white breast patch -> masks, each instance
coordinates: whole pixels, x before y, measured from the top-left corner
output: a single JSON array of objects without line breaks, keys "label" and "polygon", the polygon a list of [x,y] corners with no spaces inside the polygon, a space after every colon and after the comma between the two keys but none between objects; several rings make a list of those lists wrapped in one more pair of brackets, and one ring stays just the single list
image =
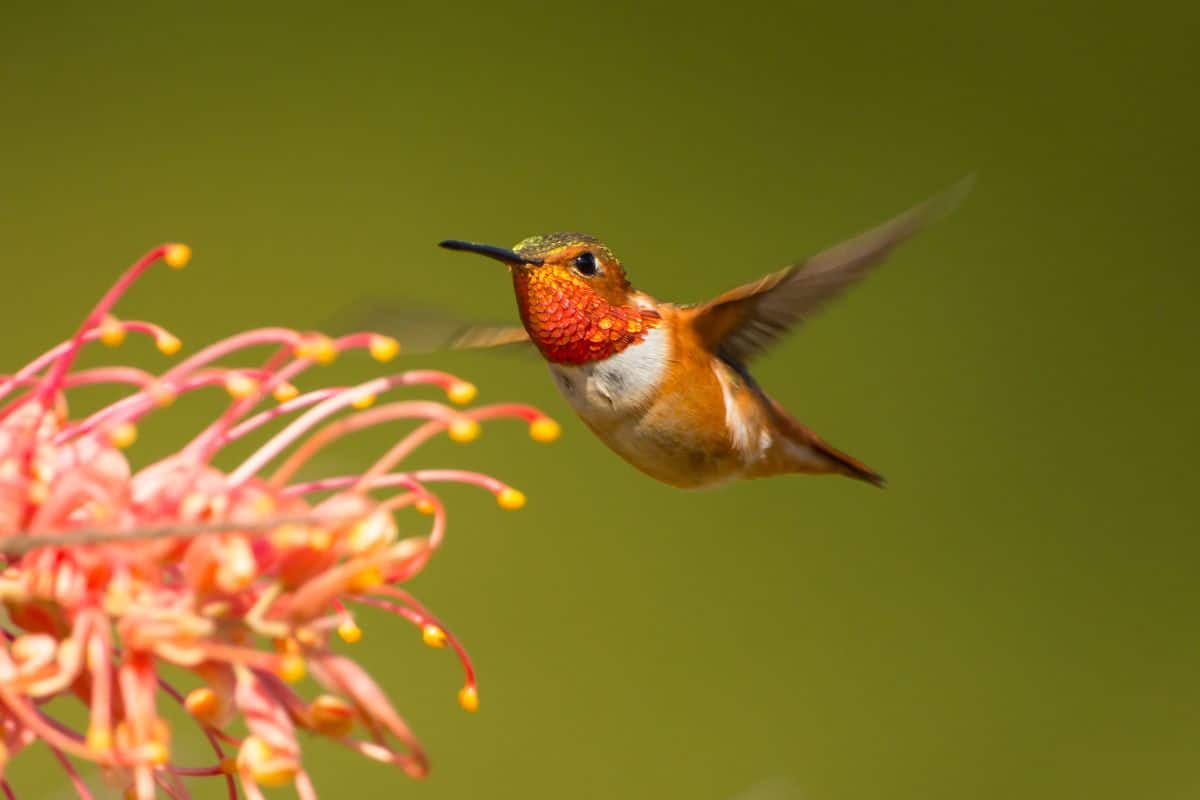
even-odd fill
[{"label": "white breast patch", "polygon": [[643,340],[606,359],[578,366],[550,364],[550,369],[562,393],[578,413],[588,416],[622,414],[644,407],[652,400],[655,392],[665,374],[670,356],[670,343],[668,331],[661,327],[650,328]]}]

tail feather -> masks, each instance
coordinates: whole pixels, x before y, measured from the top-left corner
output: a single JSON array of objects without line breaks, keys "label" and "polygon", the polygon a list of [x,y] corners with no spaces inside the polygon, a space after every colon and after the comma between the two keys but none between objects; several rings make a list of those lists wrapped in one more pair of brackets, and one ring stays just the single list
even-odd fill
[{"label": "tail feather", "polygon": [[834,448],[810,432],[811,440],[807,442],[808,446],[838,467],[838,471],[845,475],[871,484],[881,488],[885,486],[886,482],[883,476],[860,461]]},{"label": "tail feather", "polygon": [[880,488],[884,487],[886,482],[883,476],[862,462],[828,444],[815,433],[795,419],[774,399],[762,393],[768,407],[780,425],[791,437],[794,442],[821,459],[823,469],[813,470],[811,462],[807,461],[795,471],[808,472],[816,471],[837,473],[869,483]]}]

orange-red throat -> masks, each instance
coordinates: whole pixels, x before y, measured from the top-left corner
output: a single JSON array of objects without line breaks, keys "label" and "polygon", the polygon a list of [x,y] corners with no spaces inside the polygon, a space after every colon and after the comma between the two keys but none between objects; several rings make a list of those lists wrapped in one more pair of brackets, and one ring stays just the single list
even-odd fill
[{"label": "orange-red throat", "polygon": [[558,364],[580,365],[608,358],[641,341],[649,329],[661,325],[661,317],[653,308],[640,306],[619,262],[604,244],[590,236],[574,233],[559,233],[525,239],[511,250],[459,241],[442,242],[442,247],[475,252],[509,264],[521,319],[531,339],[548,361]]}]

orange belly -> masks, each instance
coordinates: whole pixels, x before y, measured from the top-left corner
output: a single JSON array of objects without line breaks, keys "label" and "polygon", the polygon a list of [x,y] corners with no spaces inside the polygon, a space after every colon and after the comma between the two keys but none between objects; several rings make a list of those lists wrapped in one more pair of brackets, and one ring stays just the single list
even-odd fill
[{"label": "orange belly", "polygon": [[653,478],[677,487],[700,488],[713,486],[743,476],[749,463],[761,459],[762,453],[753,450],[765,441],[762,435],[766,422],[760,406],[728,366],[684,340],[668,326],[620,354],[595,364],[579,367],[559,366],[552,368],[561,390],[593,432],[621,457]]},{"label": "orange belly", "polygon": [[711,369],[706,372],[698,370],[688,381],[664,386],[658,397],[642,413],[621,418],[581,416],[603,442],[636,468],[660,481],[682,488],[702,488],[717,485],[739,477],[742,471],[742,459],[734,447],[726,427],[722,390]]}]

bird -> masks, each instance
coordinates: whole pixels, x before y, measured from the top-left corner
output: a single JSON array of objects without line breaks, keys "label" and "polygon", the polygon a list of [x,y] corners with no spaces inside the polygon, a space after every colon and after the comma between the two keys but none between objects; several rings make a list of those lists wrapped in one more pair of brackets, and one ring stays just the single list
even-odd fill
[{"label": "bird", "polygon": [[464,329],[451,346],[476,348],[529,339],[547,363],[558,389],[586,426],[614,452],[638,470],[661,482],[684,489],[708,489],[738,480],[793,474],[836,474],[882,487],[886,481],[878,471],[831,445],[798,420],[760,386],[748,370],[753,361],[879,265],[895,247],[957,207],[972,187],[972,175],[936,196],[855,237],[752,282],[728,290],[708,302],[686,305],[662,301],[633,287],[619,258],[608,245],[592,235],[570,232],[530,236],[509,249],[462,240],[440,241],[443,248],[477,254],[503,263],[510,273],[522,327]]}]

